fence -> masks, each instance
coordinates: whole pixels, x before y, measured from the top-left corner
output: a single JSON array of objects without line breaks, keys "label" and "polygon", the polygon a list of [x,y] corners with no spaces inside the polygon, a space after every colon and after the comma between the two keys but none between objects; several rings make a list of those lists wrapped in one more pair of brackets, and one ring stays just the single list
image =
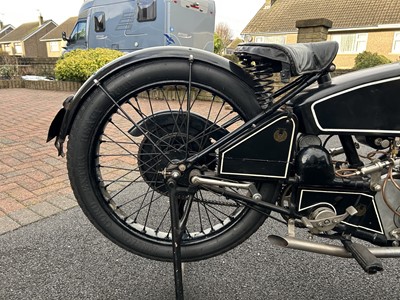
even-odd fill
[{"label": "fence", "polygon": [[38,58],[20,57],[22,58],[17,58],[17,62],[18,74],[21,75],[32,74],[40,76],[54,76],[54,68],[57,61],[57,58]]},{"label": "fence", "polygon": [[22,57],[17,57],[5,55],[0,55],[0,65],[3,69],[3,72],[7,72],[7,74],[0,74],[1,75],[15,75],[17,76],[28,75],[49,76],[54,77],[54,68],[58,58],[44,58]]},{"label": "fence", "polygon": [[0,89],[9,88],[24,88],[42,90],[70,91],[73,92],[78,90],[82,84],[77,82],[57,81],[31,81],[19,79],[14,79],[10,80],[0,80]]}]

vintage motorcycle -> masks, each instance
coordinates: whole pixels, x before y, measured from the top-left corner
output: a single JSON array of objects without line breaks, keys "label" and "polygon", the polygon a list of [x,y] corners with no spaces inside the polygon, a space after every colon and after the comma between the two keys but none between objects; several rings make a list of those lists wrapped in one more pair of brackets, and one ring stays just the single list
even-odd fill
[{"label": "vintage motorcycle", "polygon": [[[156,47],[128,54],[102,68],[89,79],[74,96],[68,97],[50,127],[48,141],[55,137],[59,155],[64,155],[63,144],[68,135],[67,165],[71,185],[79,204],[92,223],[111,241],[136,254],[151,259],[174,262],[177,295],[182,295],[181,263],[206,259],[228,251],[246,240],[270,217],[287,225],[288,236],[271,235],[268,240],[279,246],[341,257],[354,257],[367,273],[375,273],[383,269],[379,258],[400,257],[400,120],[400,105],[397,99],[400,88],[400,64],[394,63],[331,78],[338,46],[334,41],[291,45],[244,43],[235,50],[242,66],[211,53],[185,47]],[[295,238],[296,227],[328,240],[324,243]],[[280,79],[285,84],[276,90],[274,83]],[[335,138],[338,144],[329,146]]]}]

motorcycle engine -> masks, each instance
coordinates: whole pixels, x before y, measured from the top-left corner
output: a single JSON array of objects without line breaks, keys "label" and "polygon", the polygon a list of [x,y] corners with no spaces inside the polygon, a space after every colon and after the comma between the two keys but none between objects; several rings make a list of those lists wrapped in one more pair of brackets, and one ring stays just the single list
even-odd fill
[{"label": "motorcycle engine", "polygon": [[330,183],[335,179],[335,175],[333,166],[329,152],[323,147],[321,146],[321,142],[319,138],[315,136],[301,136],[298,141],[298,147],[300,150],[297,155],[296,160],[296,172],[300,178],[301,183],[326,184]]},{"label": "motorcycle engine", "polygon": [[388,148],[392,143],[394,139],[394,137],[380,136],[356,136],[357,141],[372,148],[379,150],[382,150]]}]

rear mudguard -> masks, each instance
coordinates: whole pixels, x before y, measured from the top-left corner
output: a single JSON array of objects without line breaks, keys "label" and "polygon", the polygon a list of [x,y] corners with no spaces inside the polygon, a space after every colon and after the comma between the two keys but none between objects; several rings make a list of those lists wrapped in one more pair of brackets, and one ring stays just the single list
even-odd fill
[{"label": "rear mudguard", "polygon": [[248,84],[249,86],[254,88],[255,83],[250,75],[239,66],[229,60],[215,54],[202,50],[192,48],[172,46],[155,47],[137,51],[131,53],[123,56],[104,66],[91,76],[82,86],[73,97],[67,98],[64,102],[63,107],[51,125],[47,141],[56,137],[55,145],[58,150],[59,155],[63,156],[63,144],[66,138],[69,133],[75,118],[79,110],[90,94],[109,77],[118,72],[124,69],[132,67],[136,64],[147,61],[165,59],[171,58],[184,59],[195,62],[200,61],[230,72]]}]

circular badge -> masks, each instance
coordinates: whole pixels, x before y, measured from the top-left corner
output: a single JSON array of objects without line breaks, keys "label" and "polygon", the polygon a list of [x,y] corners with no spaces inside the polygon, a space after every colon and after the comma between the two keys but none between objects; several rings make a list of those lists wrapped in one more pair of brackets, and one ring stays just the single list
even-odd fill
[{"label": "circular badge", "polygon": [[274,133],[274,140],[280,143],[280,142],[284,142],[287,138],[288,137],[288,133],[287,133],[286,129],[282,128],[277,129]]}]

